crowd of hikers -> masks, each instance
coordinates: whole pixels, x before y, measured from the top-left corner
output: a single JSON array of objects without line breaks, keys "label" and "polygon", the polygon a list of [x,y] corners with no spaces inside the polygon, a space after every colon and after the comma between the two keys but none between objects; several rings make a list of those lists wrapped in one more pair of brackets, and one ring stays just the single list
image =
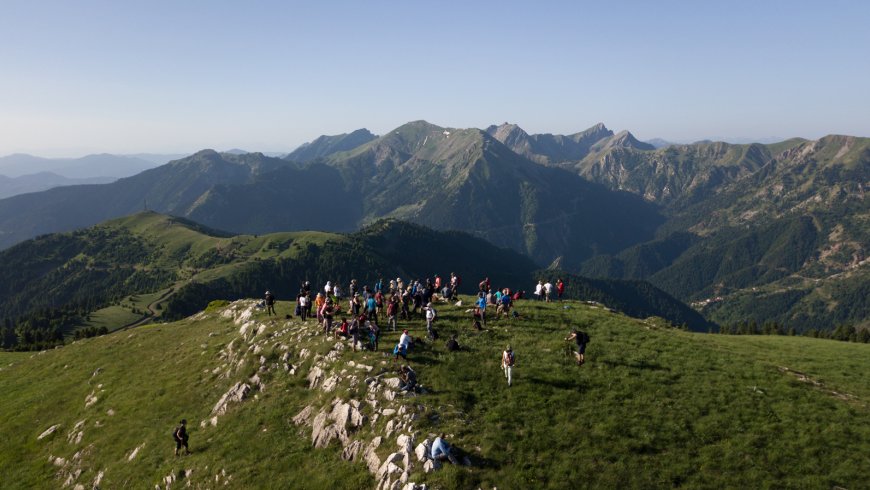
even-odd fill
[{"label": "crowd of hikers", "polygon": [[[327,281],[321,289],[313,289],[309,281],[303,281],[296,296],[294,315],[304,322],[314,319],[321,326],[324,335],[351,341],[353,351],[367,349],[373,351],[379,351],[379,339],[384,328],[394,333],[399,330],[399,323],[420,320],[425,322],[427,340],[436,341],[439,336],[436,329],[438,314],[435,305],[455,302],[455,306],[464,306],[457,293],[463,279],[452,272],[445,281],[437,273],[431,278],[406,282],[400,277],[386,281],[380,277],[372,287],[352,279],[345,292],[338,283]],[[522,317],[515,307],[518,301],[526,298],[526,291],[507,288],[493,288],[488,277],[478,283],[477,294],[469,308],[471,327],[478,330],[486,329],[487,317],[517,319]],[[402,363],[397,370],[400,379],[399,392],[417,393],[420,389],[416,372],[407,364],[409,352],[414,348],[415,340],[405,327],[391,351],[394,363],[402,357]],[[562,301],[566,284],[559,278],[554,285],[549,281],[538,281],[534,291],[534,299],[543,302]],[[573,342],[576,347],[571,349],[577,365],[582,366],[585,362],[585,349],[590,337],[587,333],[574,328],[564,340]],[[508,387],[512,386],[516,354],[508,344],[502,354],[501,365]],[[439,460],[455,461],[443,435],[433,442],[431,458]],[[277,315],[275,310],[276,298],[268,289],[260,305],[269,316]],[[184,421],[173,433],[177,445],[176,456],[181,447],[187,448],[187,435]],[[446,349],[451,352],[462,350],[455,334],[446,341]]]}]

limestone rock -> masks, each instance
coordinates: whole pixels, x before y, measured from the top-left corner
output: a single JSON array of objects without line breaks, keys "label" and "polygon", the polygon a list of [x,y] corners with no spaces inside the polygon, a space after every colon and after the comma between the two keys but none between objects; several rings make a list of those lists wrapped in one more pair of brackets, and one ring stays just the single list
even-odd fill
[{"label": "limestone rock", "polygon": [[323,378],[324,374],[322,370],[319,366],[313,366],[310,370],[307,379],[309,383],[309,389],[313,389],[317,387],[317,386]]},{"label": "limestone rock", "polygon": [[313,406],[307,406],[295,416],[294,416],[292,420],[295,425],[301,425],[307,423],[310,418],[311,414],[313,411]]},{"label": "limestone rock", "polygon": [[55,424],[47,429],[43,432],[37,437],[38,440],[42,440],[44,438],[49,436],[55,432],[60,426],[60,424]]},{"label": "limestone rock", "polygon": [[356,461],[360,454],[364,448],[363,443],[357,440],[354,440],[343,449],[341,456],[344,460],[351,461]]},{"label": "limestone rock", "polygon": [[251,390],[250,385],[240,382],[238,382],[223,395],[214,407],[211,413],[214,415],[221,415],[227,412],[228,406],[231,402],[240,402],[246,399]]}]

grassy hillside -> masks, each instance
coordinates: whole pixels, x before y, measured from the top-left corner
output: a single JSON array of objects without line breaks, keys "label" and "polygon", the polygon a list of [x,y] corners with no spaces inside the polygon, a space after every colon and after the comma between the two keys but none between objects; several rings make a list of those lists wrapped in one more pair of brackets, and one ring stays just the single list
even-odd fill
[{"label": "grassy hillside", "polygon": [[[73,334],[73,329],[92,327],[113,330],[150,320],[183,318],[204,308],[212,300],[259,296],[268,288],[280,298],[294,298],[302,281],[309,280],[318,289],[329,279],[345,286],[354,278],[371,284],[384,275],[423,280],[436,274],[449,277],[448,267],[467,279],[460,290],[475,291],[477,282],[485,276],[517,290],[531,285],[535,264],[527,257],[460,232],[440,232],[415,225],[389,220],[379,221],[356,233],[346,235],[320,232],[289,232],[260,235],[229,236],[184,219],[146,211],[72,233],[43,236],[0,252],[0,275],[7,279],[0,285],[0,346],[46,348]],[[653,301],[636,302],[633,287],[599,297],[592,293],[611,286],[603,282],[584,291],[584,297],[597,299],[640,316],[655,314],[682,323],[686,319],[670,314],[685,306],[646,284],[644,297]]]},{"label": "grassy hillside", "polygon": [[[711,488],[861,488],[870,478],[866,455],[870,449],[870,384],[870,346],[792,337],[741,337],[695,334],[673,329],[659,319],[635,320],[593,305],[520,303],[521,320],[491,320],[487,332],[470,331],[464,307],[439,306],[441,341],[413,349],[408,358],[428,393],[391,399],[388,349],[398,335],[385,332],[379,352],[351,352],[346,343],[325,340],[312,323],[270,321],[248,300],[175,323],[140,327],[37,354],[0,353],[0,430],[6,439],[0,450],[4,488],[56,488],[66,482],[90,487],[97,478],[102,488],[173,486],[244,488],[375,488],[380,482],[360,459],[383,463],[403,435],[415,436],[414,445],[441,431],[468,456],[471,466],[449,467],[427,474],[412,453],[408,480],[434,488],[671,488],[676,486]],[[352,400],[360,402],[347,427],[344,444],[335,439],[324,449],[312,449],[313,415]],[[583,325],[591,335],[586,366],[576,368],[563,353],[568,325]],[[192,455],[175,458],[169,434],[182,416],[190,421]],[[211,423],[216,402],[237,382],[248,382],[253,391]],[[510,342],[517,356],[513,387],[508,388],[498,366],[502,348]],[[382,443],[351,462],[341,460],[342,446],[368,448],[378,435]],[[464,348],[458,353],[446,353],[441,340],[455,332]],[[405,470],[404,462],[383,466],[392,482]],[[415,336],[424,332],[421,320],[406,324]],[[296,416],[311,406],[308,423]],[[289,311],[291,305],[279,302],[278,313]],[[39,439],[44,430],[57,425],[55,432]]]}]

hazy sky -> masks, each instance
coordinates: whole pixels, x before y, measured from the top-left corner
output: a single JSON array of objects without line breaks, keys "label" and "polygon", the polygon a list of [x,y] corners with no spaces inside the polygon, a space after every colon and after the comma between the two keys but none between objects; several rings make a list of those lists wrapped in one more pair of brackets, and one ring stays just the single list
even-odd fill
[{"label": "hazy sky", "polygon": [[364,127],[380,134],[411,120],[421,119],[451,127],[481,127],[509,120],[532,132],[571,133],[602,121],[613,130],[628,129],[641,139],[657,137],[679,141],[706,138],[818,137],[830,133],[870,136],[870,1],[735,1],[537,2],[479,1],[319,1],[297,2],[237,1],[82,1],[2,0],[0,8],[0,155],[21,151],[47,156],[76,156],[93,152],[190,152],[203,148],[284,151],[321,134],[336,134]]}]

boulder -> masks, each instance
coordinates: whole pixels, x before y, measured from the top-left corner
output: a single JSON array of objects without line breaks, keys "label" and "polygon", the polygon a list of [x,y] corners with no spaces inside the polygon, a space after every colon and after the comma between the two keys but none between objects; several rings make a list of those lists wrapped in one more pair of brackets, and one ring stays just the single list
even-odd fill
[{"label": "boulder", "polygon": [[430,458],[431,450],[431,443],[429,439],[425,439],[424,441],[417,445],[415,451],[418,461],[423,461]]}]

